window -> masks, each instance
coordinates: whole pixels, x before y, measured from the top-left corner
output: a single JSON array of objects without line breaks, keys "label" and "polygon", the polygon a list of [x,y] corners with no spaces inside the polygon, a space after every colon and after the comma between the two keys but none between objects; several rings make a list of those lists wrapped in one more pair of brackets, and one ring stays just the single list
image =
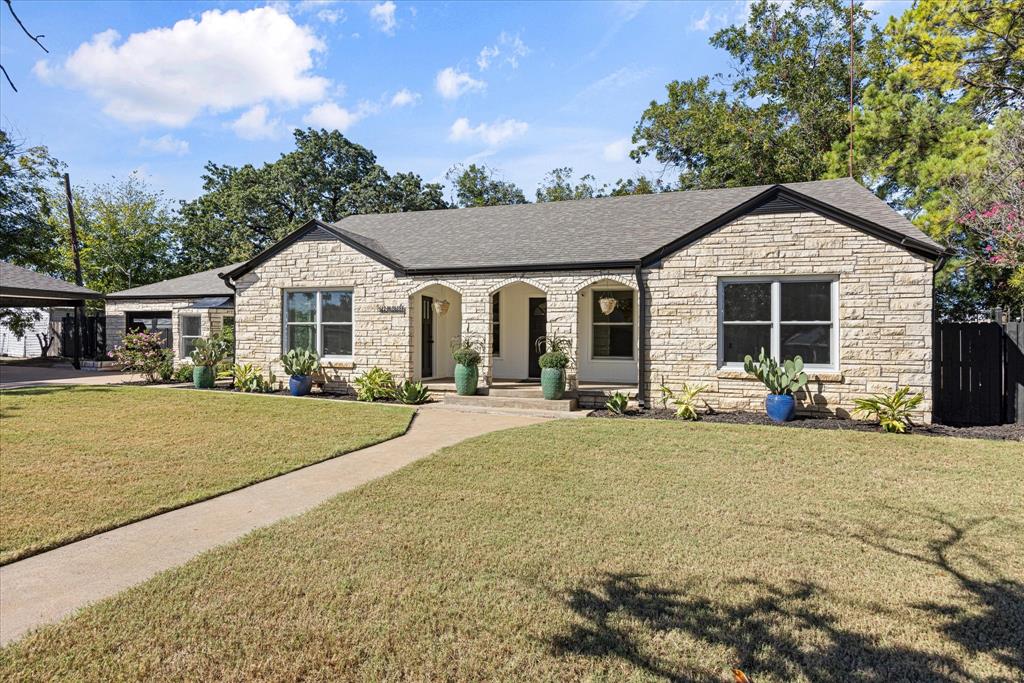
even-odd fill
[{"label": "window", "polygon": [[719,288],[720,317],[719,349],[721,363],[725,365],[741,365],[746,355],[757,357],[762,347],[779,361],[801,356],[807,366],[834,369],[837,361],[837,326],[836,321],[837,281],[833,279],[782,278],[773,280],[721,281]]},{"label": "window", "polygon": [[181,358],[189,357],[195,345],[195,341],[202,337],[201,326],[201,316],[193,314],[182,314],[179,318],[180,356]]},{"label": "window", "polygon": [[500,292],[495,292],[492,296],[492,356],[496,357],[500,357],[501,348],[500,341]]},{"label": "window", "polygon": [[127,312],[126,317],[126,331],[139,331],[160,332],[163,338],[163,348],[172,349],[172,321],[171,312]]},{"label": "window", "polygon": [[592,295],[592,357],[597,358],[616,358],[629,359],[633,358],[634,321],[634,303],[632,290],[593,290]]},{"label": "window", "polygon": [[292,291],[285,294],[284,309],[285,330],[284,339],[284,351],[305,347],[315,351],[322,357],[351,357],[353,353],[353,293],[347,290],[322,290],[318,291]]}]

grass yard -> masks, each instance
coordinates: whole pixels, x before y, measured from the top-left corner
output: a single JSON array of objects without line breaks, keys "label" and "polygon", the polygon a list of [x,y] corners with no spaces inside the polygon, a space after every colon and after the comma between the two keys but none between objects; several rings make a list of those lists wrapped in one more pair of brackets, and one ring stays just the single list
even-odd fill
[{"label": "grass yard", "polygon": [[721,681],[729,667],[740,666],[758,683],[770,681],[1019,680],[1024,663],[1024,454],[1021,444],[874,434],[641,421],[566,420],[492,434],[462,443],[304,514],[252,534],[29,636],[0,652],[0,678],[27,680],[79,679],[228,680],[660,680]]},{"label": "grass yard", "polygon": [[0,563],[9,561],[119,525],[209,497],[402,434],[408,428],[412,410],[334,401],[295,400],[224,393],[131,387],[69,386],[13,390],[0,392]]}]

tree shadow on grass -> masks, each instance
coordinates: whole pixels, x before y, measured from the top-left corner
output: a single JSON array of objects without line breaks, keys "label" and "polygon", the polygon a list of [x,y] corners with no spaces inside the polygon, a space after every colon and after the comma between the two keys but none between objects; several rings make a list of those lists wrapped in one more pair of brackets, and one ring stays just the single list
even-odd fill
[{"label": "tree shadow on grass", "polygon": [[[781,681],[802,677],[816,681],[865,681],[918,680],[960,682],[972,679],[954,658],[907,647],[882,645],[871,633],[858,633],[846,627],[825,606],[842,598],[811,582],[790,582],[780,586],[753,579],[734,580],[723,592],[755,595],[745,600],[724,602],[654,585],[641,574],[607,574],[593,585],[573,589],[566,597],[567,606],[584,620],[550,642],[553,653],[622,658],[647,673],[674,681],[722,681],[722,671],[734,666],[750,674],[755,682],[766,675]],[[730,648],[735,661],[707,662],[707,669],[681,668],[680,664],[650,652],[645,644],[671,633],[679,633],[708,646]]]}]

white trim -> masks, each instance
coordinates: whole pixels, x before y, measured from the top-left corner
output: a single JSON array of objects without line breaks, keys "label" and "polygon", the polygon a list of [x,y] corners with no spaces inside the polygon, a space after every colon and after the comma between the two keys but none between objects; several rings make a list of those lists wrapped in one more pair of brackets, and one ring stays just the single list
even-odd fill
[{"label": "white trim", "polygon": [[[830,352],[831,364],[815,364],[805,363],[805,369],[808,373],[819,372],[841,372],[840,361],[839,276],[835,274],[808,275],[744,276],[719,276],[717,290],[717,369],[742,369],[742,363],[724,361],[724,327],[728,324],[771,325],[770,352],[772,357],[779,361],[781,343],[780,338],[780,329],[782,324],[830,324]],[[801,321],[781,321],[781,285],[786,282],[831,282],[831,310],[832,320],[822,321],[799,320]],[[746,283],[771,283],[771,321],[732,321],[728,323],[724,321],[724,287],[728,284],[743,284]]]},{"label": "white trim", "polygon": [[[178,317],[179,340],[178,341],[178,358],[183,359],[190,358],[190,354],[185,352],[185,345],[187,340],[192,339],[198,339],[203,338],[202,330],[203,324],[202,315],[197,313],[179,312]],[[199,321],[199,335],[186,335],[183,320],[186,318],[197,318]]]},{"label": "white trim", "polygon": [[[329,362],[352,362],[355,356],[356,338],[356,295],[353,287],[347,286],[327,286],[318,288],[314,287],[282,288],[281,306],[282,336],[282,354],[287,353],[289,338],[289,325],[314,325],[317,346],[316,351],[322,361]],[[324,323],[321,319],[321,296],[323,292],[348,292],[352,299],[352,308],[351,321],[347,323],[338,323],[334,322]],[[341,326],[346,325],[350,326],[352,331],[351,337],[352,353],[348,355],[323,355],[323,329],[325,325]],[[289,293],[307,292],[315,294],[314,307],[314,321],[289,323],[287,313],[287,297]]]}]

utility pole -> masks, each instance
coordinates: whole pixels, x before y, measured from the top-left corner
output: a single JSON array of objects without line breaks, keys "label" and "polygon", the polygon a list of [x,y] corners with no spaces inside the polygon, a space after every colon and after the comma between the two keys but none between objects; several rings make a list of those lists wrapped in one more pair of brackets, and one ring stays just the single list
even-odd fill
[{"label": "utility pole", "polygon": [[848,167],[849,176],[853,178],[854,129],[854,10],[854,0],[850,0],[850,71],[849,94],[849,144]]},{"label": "utility pole", "polygon": [[[79,250],[79,246],[69,173],[63,174],[70,231],[70,239],[75,271],[75,281],[78,286],[84,286]],[[84,303],[75,306],[73,333],[74,353],[72,361],[74,369],[80,369],[81,345],[81,318],[83,314]]]}]

